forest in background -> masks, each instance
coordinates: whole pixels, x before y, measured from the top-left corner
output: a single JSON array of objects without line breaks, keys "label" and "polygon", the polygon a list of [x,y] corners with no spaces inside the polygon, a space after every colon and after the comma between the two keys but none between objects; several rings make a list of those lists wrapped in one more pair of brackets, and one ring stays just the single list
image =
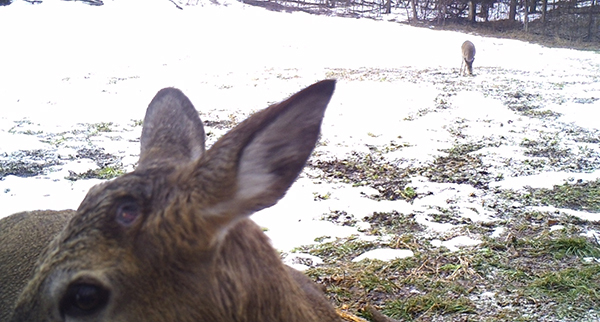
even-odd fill
[{"label": "forest in background", "polygon": [[527,37],[541,36],[546,41],[539,39],[535,42],[551,42],[555,45],[569,46],[574,43],[589,48],[596,48],[600,42],[600,7],[597,0],[242,0],[246,3],[263,6],[273,10],[299,10],[314,13],[339,15],[353,17],[366,17],[385,20],[395,20],[409,24],[448,29],[460,29],[477,32],[500,34],[504,33],[525,40],[534,40]]},{"label": "forest in background", "polygon": [[[493,36],[513,38],[551,46],[598,50],[600,49],[600,7],[597,0],[237,0],[244,3],[278,11],[302,11],[314,14],[332,15],[359,18],[367,18],[393,21],[431,28],[458,30]],[[171,2],[180,9],[200,4],[202,0],[163,0]],[[104,5],[104,0],[63,0],[67,1],[78,1],[97,6]],[[9,5],[17,0],[0,0],[0,6]],[[45,0],[22,0],[34,4],[41,3]],[[207,0],[218,5],[219,0]]]}]

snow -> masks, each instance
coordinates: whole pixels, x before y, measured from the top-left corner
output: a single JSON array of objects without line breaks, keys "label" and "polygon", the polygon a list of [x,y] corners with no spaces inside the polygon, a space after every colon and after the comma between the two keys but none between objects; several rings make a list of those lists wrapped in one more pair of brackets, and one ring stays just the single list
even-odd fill
[{"label": "snow", "polygon": [[401,258],[411,257],[415,254],[410,250],[402,249],[380,248],[382,249],[377,249],[366,252],[357,257],[352,260],[353,262],[357,262],[368,259],[372,260],[374,259],[384,261],[388,261]]},{"label": "snow", "polygon": [[467,236],[458,236],[456,237],[446,241],[436,240],[435,239],[431,241],[431,244],[438,247],[442,246],[447,248],[451,251],[456,251],[458,250],[460,246],[472,246],[476,245],[480,243],[480,241]]},{"label": "snow", "polygon": [[[475,68],[502,68],[508,71],[507,79],[511,79],[510,71],[519,71],[519,82],[542,78],[564,85],[561,90],[577,92],[580,98],[600,98],[600,87],[578,87],[577,79],[597,75],[600,68],[598,54],[567,49],[553,49],[519,41],[416,28],[392,22],[319,16],[302,13],[277,13],[231,1],[219,6],[208,3],[179,10],[166,0],[107,0],[103,7],[91,7],[78,3],[50,0],[34,6],[17,0],[15,4],[0,8],[0,28],[3,32],[0,65],[0,153],[48,147],[35,136],[10,133],[20,121],[26,120],[34,129],[47,133],[69,132],[84,123],[111,122],[125,126],[143,118],[147,104],[160,88],[174,86],[183,90],[200,112],[212,115],[248,115],[340,70],[344,72],[369,68],[385,70],[390,68],[437,69],[453,80],[460,63],[459,46],[467,38],[477,45]],[[461,121],[468,135],[504,136],[518,140],[524,136],[518,129],[544,127],[538,119],[521,117],[493,98],[475,91],[460,91],[446,98],[453,109],[441,110],[410,120],[421,111],[431,107],[439,93],[433,83],[387,81],[375,78],[354,81],[340,80],[325,117],[322,130],[322,141],[328,143],[315,149],[317,153],[342,158],[351,151],[369,152],[368,145],[408,142],[410,146],[388,156],[420,163],[431,161],[455,143],[445,124]],[[492,216],[473,195],[477,190],[468,185],[436,183],[417,177],[411,183],[419,192],[432,192],[411,204],[404,201],[376,201],[365,198],[370,188],[351,186],[347,184],[316,182],[303,174],[278,204],[253,215],[253,220],[263,227],[277,249],[287,251],[326,235],[330,239],[361,234],[364,221],[355,227],[341,226],[321,219],[322,215],[335,210],[343,210],[360,219],[378,212],[416,213],[415,220],[433,231],[444,232],[457,226],[431,221],[429,215],[452,200],[462,216],[473,221],[490,221]],[[74,164],[67,164],[46,175],[32,178],[7,177],[0,181],[0,218],[19,211],[39,209],[76,209],[88,189],[100,180],[63,180],[69,170],[78,172],[95,165],[82,160]],[[496,184],[500,187],[518,190],[526,186],[550,187],[570,178],[592,180],[600,176],[597,171],[592,173],[548,173],[506,178]],[[600,109],[600,100],[590,104],[555,104],[547,107],[562,114],[561,121],[600,130],[600,124],[593,115]],[[141,127],[120,133],[125,139],[118,141],[102,136],[94,140],[108,151],[126,151],[126,162],[131,170],[139,152],[138,139]],[[476,245],[478,241],[467,236],[458,237],[437,244],[454,250],[463,245]],[[508,154],[519,160],[522,150],[504,146],[489,152]],[[483,74],[465,81],[484,85],[495,80]],[[314,194],[329,194],[329,199],[314,201]],[[398,256],[379,249],[386,260]],[[596,216],[567,211],[584,219]]]}]

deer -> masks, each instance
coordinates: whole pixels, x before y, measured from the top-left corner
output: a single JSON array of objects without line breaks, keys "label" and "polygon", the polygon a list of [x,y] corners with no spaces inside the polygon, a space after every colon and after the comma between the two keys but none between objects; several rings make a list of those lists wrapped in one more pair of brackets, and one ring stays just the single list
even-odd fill
[{"label": "deer", "polygon": [[460,72],[461,75],[464,75],[465,69],[465,67],[468,71],[469,75],[473,75],[472,70],[472,66],[474,61],[474,57],[476,52],[474,44],[470,41],[466,40],[462,45],[461,48],[462,58]]},{"label": "deer", "polygon": [[255,212],[273,205],[282,198],[301,172],[317,142],[324,113],[335,89],[335,80],[324,80],[310,86],[282,101],[254,114],[239,124],[206,150],[203,124],[191,101],[178,89],[166,88],[159,91],[149,104],[143,123],[139,161],[134,171],[92,187],[76,210],[23,212],[0,219],[0,309],[2,321],[21,322],[91,321],[274,322],[342,322],[341,318],[317,285],[304,274],[284,264],[262,229],[248,217]]}]

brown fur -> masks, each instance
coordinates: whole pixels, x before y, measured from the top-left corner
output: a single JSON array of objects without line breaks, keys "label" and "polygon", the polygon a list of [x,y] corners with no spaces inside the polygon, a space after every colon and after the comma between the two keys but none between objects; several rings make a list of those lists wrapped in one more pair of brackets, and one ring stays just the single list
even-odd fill
[{"label": "brown fur", "polygon": [[461,75],[465,73],[464,72],[463,65],[464,65],[470,75],[473,75],[473,69],[472,71],[475,54],[476,52],[474,44],[470,41],[466,40],[462,45],[461,48],[462,58],[461,65],[461,69],[460,71]]},{"label": "brown fur", "polygon": [[[56,218],[52,227],[36,241],[37,233],[27,228],[18,229],[8,228],[22,223],[39,221],[38,213],[17,214],[0,221],[0,235],[13,243],[22,242],[22,247],[8,249],[1,243],[0,263],[11,262],[22,267],[21,275],[13,277],[1,274],[1,285],[11,285],[10,294],[2,290],[1,312],[15,310],[10,321],[160,321],[337,322],[341,320],[316,286],[304,275],[284,265],[260,228],[246,217],[256,211],[272,205],[282,197],[301,171],[317,140],[324,111],[334,90],[334,81],[322,81],[305,89],[287,100],[255,114],[224,136],[209,151],[204,151],[204,130],[195,110],[184,94],[175,89],[162,89],[150,104],[144,122],[139,167],[133,172],[92,188],[64,229],[57,233],[72,213],[68,212],[48,213]],[[59,233],[40,256],[32,275],[29,269],[45,244]],[[20,289],[24,289],[14,305],[14,296]],[[20,270],[2,266],[2,270]],[[22,262],[21,256],[29,256]]]},{"label": "brown fur", "polygon": [[76,213],[72,210],[63,211],[35,211],[18,213],[0,220],[0,321],[8,321],[17,297],[33,274],[33,269],[39,256],[51,240],[63,229],[67,222]]}]

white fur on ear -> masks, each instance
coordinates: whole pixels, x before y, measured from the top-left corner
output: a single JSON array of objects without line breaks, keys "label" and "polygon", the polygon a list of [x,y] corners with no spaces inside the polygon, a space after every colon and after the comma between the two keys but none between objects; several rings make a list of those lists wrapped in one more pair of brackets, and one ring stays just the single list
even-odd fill
[{"label": "white fur on ear", "polygon": [[287,105],[273,121],[265,125],[244,148],[240,158],[238,170],[238,189],[235,197],[243,200],[262,199],[264,204],[272,205],[283,196],[302,170],[318,139],[321,123],[325,109],[330,99],[332,92],[314,91],[304,95],[302,91],[299,98],[295,96],[282,103]]},{"label": "white fur on ear", "polygon": [[[238,167],[235,176],[235,190],[232,198],[225,200],[212,207],[206,212],[218,216],[219,212],[232,214],[239,217],[245,217],[259,210],[274,204],[283,196],[302,170],[318,139],[320,128],[324,113],[335,88],[335,81],[322,81],[303,90],[284,101],[254,115],[227,134],[223,139],[227,141],[244,141],[244,144],[236,145],[241,151],[233,154],[239,158],[235,163]],[[227,144],[223,146],[216,144],[212,148],[221,149],[227,149],[232,148]]]}]

